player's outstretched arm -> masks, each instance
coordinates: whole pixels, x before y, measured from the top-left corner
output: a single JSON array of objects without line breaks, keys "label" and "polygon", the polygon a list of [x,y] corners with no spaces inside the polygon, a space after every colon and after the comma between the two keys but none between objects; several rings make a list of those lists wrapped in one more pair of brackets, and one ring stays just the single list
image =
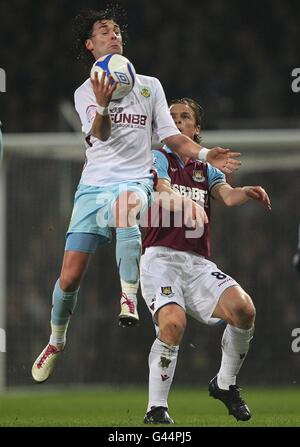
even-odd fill
[{"label": "player's outstretched arm", "polygon": [[188,137],[182,134],[178,134],[166,138],[164,141],[165,144],[180,155],[194,159],[198,159],[208,162],[219,169],[223,172],[228,174],[236,170],[240,167],[241,163],[240,161],[235,159],[235,158],[240,156],[240,153],[231,151],[220,147],[216,147],[209,150],[200,146]]},{"label": "player's outstretched arm", "polygon": [[262,202],[266,209],[271,210],[271,205],[269,197],[266,191],[260,186],[246,186],[242,187],[232,188],[229,184],[225,183],[225,184],[216,185],[212,191],[213,196],[217,199],[221,201],[228,206],[233,206],[240,205],[247,202],[249,200],[254,200]]},{"label": "player's outstretched arm", "polygon": [[95,72],[95,78],[91,80],[97,104],[97,112],[94,120],[92,125],[91,134],[102,141],[106,141],[110,137],[112,128],[111,119],[109,114],[108,107],[112,97],[112,95],[115,90],[117,86],[117,83],[113,81],[112,77],[107,78],[104,71],[102,75],[100,80],[98,77],[98,72]]}]

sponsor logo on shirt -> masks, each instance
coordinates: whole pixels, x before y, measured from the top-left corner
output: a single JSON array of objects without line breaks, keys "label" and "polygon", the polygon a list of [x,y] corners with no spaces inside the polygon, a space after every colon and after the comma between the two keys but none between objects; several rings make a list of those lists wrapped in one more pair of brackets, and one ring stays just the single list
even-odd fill
[{"label": "sponsor logo on shirt", "polygon": [[135,113],[125,113],[121,112],[123,113],[110,113],[111,119],[113,123],[119,127],[144,128],[145,128],[147,119],[147,117],[148,116]]},{"label": "sponsor logo on shirt", "polygon": [[124,109],[124,107],[114,107],[109,110],[111,114],[113,114],[122,113]]},{"label": "sponsor logo on shirt", "polygon": [[173,190],[185,197],[187,197],[197,202],[205,203],[206,201],[207,191],[198,188],[186,186],[184,185],[172,184],[171,186]]},{"label": "sponsor logo on shirt", "polygon": [[[127,113],[123,112],[125,107],[114,107],[109,110],[112,122],[119,127],[143,128],[146,126],[147,116],[145,115],[134,113]],[[94,120],[96,113],[96,105],[91,105],[86,108],[86,113],[89,124]]]}]

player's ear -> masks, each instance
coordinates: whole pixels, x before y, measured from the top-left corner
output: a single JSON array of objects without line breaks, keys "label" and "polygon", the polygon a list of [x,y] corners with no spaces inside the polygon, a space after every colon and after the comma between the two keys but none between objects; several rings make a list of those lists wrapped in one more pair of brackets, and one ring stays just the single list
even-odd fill
[{"label": "player's ear", "polygon": [[92,51],[94,49],[92,40],[91,39],[87,39],[85,42],[85,46],[87,50]]},{"label": "player's ear", "polygon": [[200,135],[201,131],[201,128],[199,124],[197,127],[196,125],[195,134],[196,135],[198,135],[196,136]]}]

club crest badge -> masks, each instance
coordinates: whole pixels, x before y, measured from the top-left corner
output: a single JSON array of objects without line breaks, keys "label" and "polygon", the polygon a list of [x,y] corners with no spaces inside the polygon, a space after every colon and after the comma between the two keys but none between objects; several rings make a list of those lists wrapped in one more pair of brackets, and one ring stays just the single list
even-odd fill
[{"label": "club crest badge", "polygon": [[170,298],[174,296],[174,294],[172,290],[172,287],[170,286],[164,286],[166,287],[161,287],[161,295],[165,297]]},{"label": "club crest badge", "polygon": [[194,170],[193,173],[192,177],[194,181],[198,182],[202,182],[205,181],[205,177],[203,171],[204,170]]},{"label": "club crest badge", "polygon": [[141,86],[140,89],[140,91],[141,95],[145,97],[145,98],[149,98],[151,96],[151,92],[149,88],[145,86]]}]

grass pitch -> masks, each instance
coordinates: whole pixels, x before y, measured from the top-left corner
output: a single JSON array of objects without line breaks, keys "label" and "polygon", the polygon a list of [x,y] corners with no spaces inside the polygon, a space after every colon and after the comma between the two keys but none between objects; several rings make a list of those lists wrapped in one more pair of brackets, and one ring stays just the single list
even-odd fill
[{"label": "grass pitch", "polygon": [[[98,388],[74,391],[51,391],[47,388],[19,393],[9,392],[0,396],[0,427],[144,427],[143,421],[147,400],[147,389],[122,389],[118,390]],[[236,422],[232,416],[228,416],[225,406],[220,402],[208,396],[208,391],[201,389],[177,389],[173,388],[170,395],[169,402],[170,414],[176,423],[174,427],[285,427],[300,426],[300,389],[251,389],[243,390],[242,394],[250,408],[254,417],[248,422]]]}]

